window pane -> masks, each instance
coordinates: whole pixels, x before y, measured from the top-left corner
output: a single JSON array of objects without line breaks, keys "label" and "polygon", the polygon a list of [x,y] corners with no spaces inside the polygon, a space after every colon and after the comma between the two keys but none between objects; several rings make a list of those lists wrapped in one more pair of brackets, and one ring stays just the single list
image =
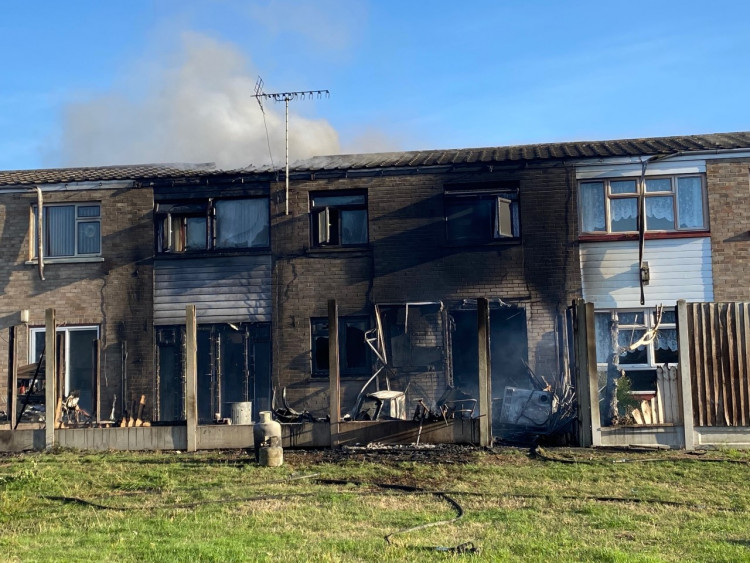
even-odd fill
[{"label": "window pane", "polygon": [[645,320],[644,318],[644,314],[640,312],[618,312],[618,325],[644,325]]},{"label": "window pane", "polygon": [[601,181],[592,183],[581,183],[581,198],[580,202],[581,206],[582,228],[582,232],[601,232],[606,231],[604,185]]},{"label": "window pane", "polygon": [[202,217],[189,217],[186,221],[186,234],[185,249],[187,250],[206,249],[206,218]]},{"label": "window pane", "polygon": [[486,242],[492,239],[494,224],[493,218],[494,212],[494,199],[475,199],[470,201],[464,200],[450,200],[446,201],[447,236],[449,241],[460,242]]},{"label": "window pane", "polygon": [[[661,323],[662,325],[667,324],[676,324],[676,312],[673,310],[663,310]],[[656,321],[656,311],[654,311],[653,314],[654,324]]]},{"label": "window pane", "polygon": [[312,199],[312,206],[316,207],[356,205],[365,205],[365,195],[336,195],[334,196],[314,196]]},{"label": "window pane", "polygon": [[655,361],[657,364],[670,363],[678,363],[677,333],[676,329],[661,329],[656,332],[656,336],[654,342],[654,349]]},{"label": "window pane", "polygon": [[87,206],[78,206],[78,217],[80,218],[95,217],[99,217],[100,213],[100,205],[89,205]]},{"label": "window pane", "polygon": [[367,367],[367,345],[365,341],[365,323],[360,321],[345,322],[345,333],[344,337],[345,345],[345,352],[342,359],[342,370],[364,371]]},{"label": "window pane", "polygon": [[[619,364],[644,364],[648,363],[648,353],[646,345],[642,345],[633,350],[623,351],[619,356]],[[620,347],[626,347],[635,342],[645,335],[645,330],[639,329],[635,329],[620,328],[618,335],[618,343]]]},{"label": "window pane", "polygon": [[216,241],[217,247],[226,248],[264,247],[269,245],[269,199],[261,198],[242,200],[225,200],[216,202]]},{"label": "window pane", "polygon": [[646,226],[648,230],[674,230],[674,209],[672,196],[660,196],[658,197],[648,197],[645,202],[646,210]]},{"label": "window pane", "polygon": [[615,181],[610,181],[610,193],[615,194],[636,193],[636,184],[635,180],[617,180]]},{"label": "window pane", "polygon": [[78,222],[78,254],[96,254],[100,253],[100,221]]},{"label": "window pane", "polygon": [[597,363],[606,363],[608,360],[612,352],[612,347],[610,331],[610,323],[611,317],[610,313],[595,313],[596,356]]},{"label": "window pane", "polygon": [[672,192],[671,182],[671,178],[659,178],[655,179],[646,179],[646,192]]},{"label": "window pane", "polygon": [[46,238],[45,251],[45,255],[50,257],[61,256],[71,256],[75,254],[75,206],[54,206],[44,208],[46,223],[44,227]]},{"label": "window pane", "polygon": [[341,227],[341,244],[347,245],[362,244],[366,244],[368,240],[367,229],[367,212],[364,210],[342,210],[340,213]]},{"label": "window pane", "polygon": [[685,178],[678,178],[678,206],[679,228],[687,229],[694,228],[705,228],[705,223],[703,205],[702,183],[700,177],[687,177]]},{"label": "window pane", "polygon": [[624,198],[622,199],[614,199],[610,200],[611,228],[612,232],[616,232],[637,231],[637,198]]}]

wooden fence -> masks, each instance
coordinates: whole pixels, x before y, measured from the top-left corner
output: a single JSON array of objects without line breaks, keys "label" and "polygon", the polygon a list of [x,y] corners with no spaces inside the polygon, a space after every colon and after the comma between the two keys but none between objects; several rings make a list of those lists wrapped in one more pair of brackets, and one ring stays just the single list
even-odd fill
[{"label": "wooden fence", "polygon": [[687,303],[688,340],[694,422],[695,426],[750,426],[750,303]]}]

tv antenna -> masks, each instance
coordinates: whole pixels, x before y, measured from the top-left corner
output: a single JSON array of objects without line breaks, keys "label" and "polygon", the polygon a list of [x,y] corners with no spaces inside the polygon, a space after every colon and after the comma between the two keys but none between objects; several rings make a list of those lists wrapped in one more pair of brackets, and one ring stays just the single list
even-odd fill
[{"label": "tv antenna", "polygon": [[[285,103],[285,148],[286,152],[285,177],[285,214],[289,215],[289,133],[288,129],[289,117],[289,102],[293,100],[302,99],[320,99],[330,97],[330,92],[327,90],[316,90],[267,93],[263,92],[263,81],[259,75],[254,89],[255,93],[254,96],[258,102],[265,117],[265,113],[262,103],[263,99]],[[269,154],[270,152],[270,142],[269,144]]]}]

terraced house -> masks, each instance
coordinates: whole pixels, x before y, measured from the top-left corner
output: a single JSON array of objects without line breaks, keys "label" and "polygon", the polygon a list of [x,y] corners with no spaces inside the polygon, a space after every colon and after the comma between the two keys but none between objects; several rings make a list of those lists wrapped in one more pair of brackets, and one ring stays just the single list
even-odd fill
[{"label": "terraced house", "polygon": [[[679,137],[320,157],[292,165],[288,187],[281,171],[261,167],[221,172],[208,166],[130,166],[0,172],[0,221],[2,225],[0,319],[7,338],[0,339],[0,406],[13,421],[34,425],[20,406],[36,393],[31,375],[46,347],[45,310],[55,309],[59,397],[77,392],[80,407],[95,421],[118,420],[136,411],[153,425],[178,426],[188,417],[186,305],[197,306],[197,423],[204,428],[230,417],[232,403],[252,402],[256,411],[281,407],[308,420],[351,417],[410,419],[420,405],[434,414],[445,404],[464,422],[488,415],[495,435],[508,439],[559,432],[585,443],[660,442],[679,446],[710,439],[701,427],[733,427],[738,441],[750,423],[746,321],[750,289],[745,281],[750,247],[750,132]],[[691,346],[681,346],[678,300],[701,303],[732,302],[721,323],[692,312]],[[713,342],[694,336],[716,325],[725,334],[707,373],[676,373],[682,347],[695,371],[709,362],[696,360]],[[382,414],[362,397],[376,388],[402,393]],[[489,392],[489,404],[480,408],[479,397]],[[571,308],[581,297],[589,306]],[[488,332],[486,352],[479,334]],[[340,412],[331,407],[335,391]]]}]

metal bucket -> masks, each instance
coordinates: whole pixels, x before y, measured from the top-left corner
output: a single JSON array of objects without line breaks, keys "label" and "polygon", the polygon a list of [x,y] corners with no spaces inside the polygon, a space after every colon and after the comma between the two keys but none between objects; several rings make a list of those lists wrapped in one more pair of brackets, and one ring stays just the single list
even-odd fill
[{"label": "metal bucket", "polygon": [[231,407],[231,420],[233,425],[252,425],[252,401],[247,401],[245,402],[236,402],[230,403]]}]

